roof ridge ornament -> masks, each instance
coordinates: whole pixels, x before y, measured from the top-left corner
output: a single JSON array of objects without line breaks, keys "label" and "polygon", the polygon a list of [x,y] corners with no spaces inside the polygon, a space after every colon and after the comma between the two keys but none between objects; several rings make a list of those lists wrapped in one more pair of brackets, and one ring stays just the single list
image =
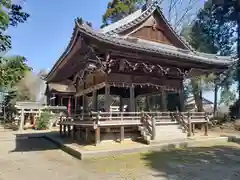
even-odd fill
[{"label": "roof ridge ornament", "polygon": [[147,7],[151,5],[153,2],[153,0],[146,0],[146,5]]}]

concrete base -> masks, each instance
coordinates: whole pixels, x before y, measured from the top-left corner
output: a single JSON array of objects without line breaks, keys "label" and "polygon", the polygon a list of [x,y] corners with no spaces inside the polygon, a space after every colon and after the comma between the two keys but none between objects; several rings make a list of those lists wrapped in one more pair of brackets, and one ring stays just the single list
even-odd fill
[{"label": "concrete base", "polygon": [[184,148],[196,146],[203,144],[201,143],[214,142],[218,143],[231,142],[235,142],[240,141],[240,139],[236,137],[211,137],[203,139],[199,139],[191,140],[192,139],[185,140],[179,141],[181,140],[175,141],[177,142],[172,141],[160,143],[156,143],[149,145],[141,145],[134,147],[127,147],[119,149],[108,149],[100,150],[96,148],[96,150],[90,150],[92,151],[85,150],[79,146],[71,144],[67,144],[60,138],[52,136],[47,136],[43,137],[45,138],[56,144],[58,146],[64,151],[68,153],[81,160],[89,158],[97,157],[112,156],[116,156],[122,154],[135,153],[151,151],[156,151],[167,150],[177,148]]}]

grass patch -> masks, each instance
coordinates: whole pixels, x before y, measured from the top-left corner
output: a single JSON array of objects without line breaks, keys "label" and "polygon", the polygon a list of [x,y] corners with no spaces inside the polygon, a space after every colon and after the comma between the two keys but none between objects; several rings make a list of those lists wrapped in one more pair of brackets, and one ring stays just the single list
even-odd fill
[{"label": "grass patch", "polygon": [[84,160],[84,164],[89,168],[94,169],[95,172],[100,173],[117,173],[123,174],[134,179],[138,175],[144,172],[151,170],[157,170],[162,172],[166,172],[170,168],[173,166],[179,167],[185,165],[194,165],[207,163],[230,162],[230,160],[226,155],[233,154],[240,155],[240,146],[239,144],[223,142],[215,143],[214,142],[210,143],[203,143],[196,147],[182,148],[171,150],[157,151],[142,153],[136,153],[116,156],[95,158]]}]

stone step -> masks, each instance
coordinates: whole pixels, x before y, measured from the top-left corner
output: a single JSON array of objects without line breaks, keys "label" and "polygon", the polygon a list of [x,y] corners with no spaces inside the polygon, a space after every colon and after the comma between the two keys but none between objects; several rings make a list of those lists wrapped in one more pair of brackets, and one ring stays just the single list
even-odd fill
[{"label": "stone step", "polygon": [[156,129],[156,137],[155,141],[165,141],[169,140],[173,141],[179,139],[183,139],[187,138],[187,134],[185,132],[184,134],[183,127],[181,125],[176,123],[177,124],[172,124],[157,126]]}]

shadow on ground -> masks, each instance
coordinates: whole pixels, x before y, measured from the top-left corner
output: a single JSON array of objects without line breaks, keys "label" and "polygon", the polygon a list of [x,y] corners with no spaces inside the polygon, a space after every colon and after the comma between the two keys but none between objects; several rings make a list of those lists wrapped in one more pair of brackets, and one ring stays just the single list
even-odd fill
[{"label": "shadow on ground", "polygon": [[[175,149],[175,145],[169,145],[166,150],[158,151],[154,151],[146,153],[139,153],[124,155],[114,156],[89,160],[84,160],[84,166],[85,168],[100,174],[108,174],[126,177],[128,178],[146,176],[146,179],[153,177],[157,179],[186,180],[196,180],[200,179],[209,180],[221,179],[238,180],[240,179],[240,142],[236,143],[232,143],[232,142],[220,144],[214,146],[204,145],[208,147],[188,147],[187,143],[181,144],[181,148]],[[44,138],[40,138],[35,134],[29,134],[30,138],[25,140],[26,134],[16,135],[16,148],[11,152],[20,152],[41,151],[59,149],[58,146]],[[43,134],[46,136],[59,136],[58,132],[49,132]],[[66,138],[63,142],[67,144],[74,142],[71,140]],[[215,144],[212,141],[211,145]],[[230,140],[233,137],[229,137]]]},{"label": "shadow on ground", "polygon": [[162,177],[164,173],[168,178],[173,179],[210,179],[229,179],[234,180],[240,179],[240,146],[234,143],[230,143],[223,146],[203,147],[190,147],[186,149],[165,150],[160,152],[151,152],[143,155],[141,158],[146,164],[151,169],[158,173],[153,176],[158,177]]},{"label": "shadow on ground", "polygon": [[[67,136],[60,135],[59,132],[55,131],[49,132],[43,132],[39,131],[39,132],[34,131],[36,132],[31,133],[33,132],[25,133],[27,132],[21,133],[17,133],[13,136],[15,136],[15,140],[16,148],[11,152],[16,152],[35,151],[41,151],[55,149],[59,149],[60,147],[60,145],[73,144],[73,143],[81,146],[93,144],[94,143],[84,143],[78,140],[74,140],[70,137],[66,135]],[[34,143],[39,141],[40,138],[43,141],[48,142],[45,144],[53,144],[50,146],[51,145],[43,146],[42,144]],[[53,139],[57,140],[57,142],[52,140]]]}]

